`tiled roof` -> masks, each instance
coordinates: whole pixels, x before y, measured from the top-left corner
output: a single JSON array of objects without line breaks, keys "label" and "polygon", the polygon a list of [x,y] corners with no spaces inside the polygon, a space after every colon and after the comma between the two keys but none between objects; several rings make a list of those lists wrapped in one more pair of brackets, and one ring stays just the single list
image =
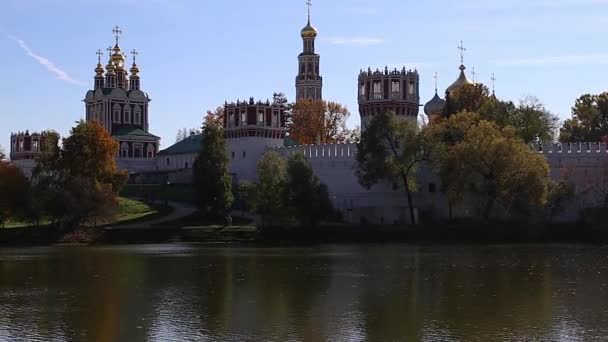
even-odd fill
[{"label": "tiled roof", "polygon": [[158,138],[160,138],[156,136],[145,131],[140,128],[136,127],[124,127],[112,133],[113,136],[141,136]]},{"label": "tiled roof", "polygon": [[185,139],[173,145],[166,149],[159,152],[158,155],[171,155],[184,154],[199,153],[202,148],[202,137],[201,133],[196,135],[192,135]]}]

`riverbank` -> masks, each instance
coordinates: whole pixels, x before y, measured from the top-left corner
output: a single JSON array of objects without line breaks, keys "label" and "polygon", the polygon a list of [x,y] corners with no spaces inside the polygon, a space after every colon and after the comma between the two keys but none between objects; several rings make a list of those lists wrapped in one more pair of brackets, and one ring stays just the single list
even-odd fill
[{"label": "riverbank", "polygon": [[[436,244],[482,243],[487,244],[537,243],[567,243],[600,244],[608,243],[608,229],[602,229],[581,225],[565,225],[559,224],[530,226],[507,224],[480,225],[468,224],[452,224],[410,227],[402,226],[372,226],[326,225],[317,228],[305,229],[291,229],[277,228],[259,229],[254,226],[245,224],[232,226],[209,225],[196,227],[190,226],[155,226],[118,228],[108,227],[91,230],[91,235],[96,237],[92,244],[136,244],[182,242],[203,243],[207,242],[220,243],[302,244],[341,243],[386,243],[390,242]],[[0,245],[40,245],[51,244],[62,241],[63,236],[53,228],[38,228],[8,229],[0,230]]]}]

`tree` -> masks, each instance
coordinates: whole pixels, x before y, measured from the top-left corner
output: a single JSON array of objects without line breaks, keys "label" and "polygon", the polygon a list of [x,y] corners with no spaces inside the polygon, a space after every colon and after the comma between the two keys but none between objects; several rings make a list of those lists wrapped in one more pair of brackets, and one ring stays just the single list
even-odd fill
[{"label": "tree", "polygon": [[1,145],[0,146],[0,162],[4,161],[6,158],[6,156],[3,149]]},{"label": "tree", "polygon": [[118,192],[121,186],[126,182],[127,173],[117,171],[115,159],[119,148],[118,144],[110,135],[107,130],[97,122],[92,122],[88,123],[81,121],[71,130],[71,135],[64,139],[61,154],[61,168],[69,175],[73,177],[79,177],[89,181],[93,184],[99,187],[106,185],[111,185],[114,191]]},{"label": "tree", "polygon": [[179,129],[177,134],[176,137],[176,143],[177,143],[184,140],[193,135],[197,135],[201,133],[202,132],[198,129],[194,128],[186,129],[188,128],[182,128],[184,129]]},{"label": "tree", "polygon": [[346,121],[351,114],[346,107],[336,102],[328,102],[313,100],[300,100],[295,105],[293,109],[292,121],[288,129],[290,136],[300,144],[308,144],[345,142],[349,133],[346,125]]},{"label": "tree", "polygon": [[4,227],[5,222],[10,219],[18,217],[27,203],[27,194],[29,185],[26,178],[17,166],[5,161],[0,161],[0,227]]},{"label": "tree", "polygon": [[214,124],[204,126],[202,134],[202,148],[194,164],[194,183],[198,205],[200,210],[214,218],[225,217],[229,222],[229,209],[231,208],[234,198],[232,192],[232,179],[228,172],[228,164],[229,162],[225,147],[225,141],[222,129]]},{"label": "tree", "polygon": [[60,165],[61,150],[59,146],[60,136],[56,131],[50,130],[46,130],[41,133],[41,154],[36,161],[36,166],[33,171],[33,175],[35,178],[44,174],[48,175],[50,173],[59,169]]},{"label": "tree", "polygon": [[257,164],[257,171],[258,181],[255,183],[245,181],[240,183],[240,190],[250,207],[257,214],[261,217],[263,227],[283,222],[286,211],[282,196],[285,186],[287,171],[287,162],[276,152],[271,151],[264,154]]},{"label": "tree", "polygon": [[219,107],[214,110],[215,111],[208,110],[204,119],[203,127],[211,126],[214,126],[219,128],[223,128],[224,124],[225,111],[224,107]]},{"label": "tree", "polygon": [[560,130],[560,135],[559,140],[564,143],[585,142],[608,142],[608,91],[597,95],[585,94],[577,99],[572,110],[572,117],[564,122],[564,124]]},{"label": "tree", "polygon": [[489,91],[487,87],[480,83],[475,84],[465,84],[451,91],[446,98],[446,104],[444,108],[444,117],[448,117],[464,111],[471,112],[478,112],[486,102],[491,100],[492,97],[489,95]]},{"label": "tree", "polygon": [[447,98],[446,105],[444,109],[444,117],[448,117],[463,112],[468,112],[477,113],[481,119],[493,122],[501,128],[508,126],[514,127],[518,135],[527,143],[546,141],[552,141],[558,126],[559,118],[547,110],[539,99],[533,96],[528,96],[520,100],[517,106],[512,102],[500,100],[494,96],[490,96],[487,87],[481,84],[464,85],[452,91]]},{"label": "tree", "polygon": [[434,148],[431,137],[425,130],[418,130],[416,122],[397,119],[393,113],[388,112],[374,116],[367,128],[362,134],[360,142],[357,146],[357,167],[356,171],[360,184],[367,187],[377,184],[380,180],[384,180],[395,183],[400,183],[406,192],[411,223],[416,225],[416,219],[412,193],[416,188],[416,171],[419,164],[429,160]]},{"label": "tree", "polygon": [[283,113],[285,120],[286,127],[289,129],[293,121],[293,108],[294,104],[289,102],[286,97],[284,93],[280,92],[274,92],[273,95],[273,102],[272,100],[273,105],[277,105],[282,107],[284,111]]},{"label": "tree", "polygon": [[287,212],[295,221],[300,227],[316,227],[322,218],[322,205],[325,201],[321,200],[321,193],[322,189],[319,180],[315,175],[304,155],[298,153],[289,157],[287,162],[286,179],[285,186],[283,190],[283,200],[287,207]]},{"label": "tree", "polygon": [[517,134],[527,143],[539,143],[545,141],[554,141],[554,137],[558,127],[559,118],[550,112],[546,110],[541,101],[537,97],[529,96],[520,101],[518,106],[512,110],[511,115],[508,116],[509,120],[506,125],[499,125],[503,127],[510,125],[516,129]]},{"label": "tree", "polygon": [[481,205],[479,209],[480,216],[485,220],[489,219],[497,203],[501,203],[506,212],[528,216],[535,213],[546,205],[549,174],[549,168],[544,158],[531,150],[517,134],[515,128],[508,126],[501,129],[496,124],[469,113],[460,113],[441,123],[444,137],[448,137],[446,145],[446,152],[442,155],[441,165],[445,190],[448,194],[453,193],[455,198],[462,198],[465,192],[475,195]]}]

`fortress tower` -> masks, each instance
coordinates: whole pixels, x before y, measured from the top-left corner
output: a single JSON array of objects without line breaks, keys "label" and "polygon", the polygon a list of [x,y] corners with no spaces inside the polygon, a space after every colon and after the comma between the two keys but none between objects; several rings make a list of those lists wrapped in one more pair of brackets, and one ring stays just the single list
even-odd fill
[{"label": "fortress tower", "polygon": [[301,36],[303,40],[303,52],[298,56],[299,66],[299,71],[296,80],[296,101],[304,99],[313,100],[322,100],[322,78],[320,75],[320,56],[315,53],[315,40],[317,36],[317,30],[311,25],[310,18],[310,10],[311,2],[308,0],[308,23],[301,31]]},{"label": "fortress tower", "polygon": [[373,72],[370,68],[366,71],[361,70],[358,79],[358,95],[359,111],[361,118],[361,127],[363,131],[367,125],[370,118],[376,114],[389,111],[401,118],[416,121],[419,113],[419,75],[417,71],[407,70],[404,68],[400,71],[396,69],[389,71],[388,67],[385,67],[384,71],[377,70]]},{"label": "fortress tower", "polygon": [[225,104],[224,113],[224,130],[227,151],[230,162],[230,172],[243,179],[256,179],[256,163],[268,149],[284,146],[284,139],[286,134],[285,109],[282,105],[275,103],[256,101],[251,97],[249,101],[240,101]]}]

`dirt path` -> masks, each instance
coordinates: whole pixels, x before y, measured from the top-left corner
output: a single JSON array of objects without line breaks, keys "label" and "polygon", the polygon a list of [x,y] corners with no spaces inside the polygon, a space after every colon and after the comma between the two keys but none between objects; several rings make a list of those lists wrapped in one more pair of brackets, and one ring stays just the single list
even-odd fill
[{"label": "dirt path", "polygon": [[174,208],[173,212],[169,215],[158,218],[133,224],[123,225],[118,225],[112,228],[114,229],[124,229],[151,228],[162,223],[174,221],[191,215],[197,210],[195,206],[186,203],[180,202],[170,202],[168,203],[170,207]]}]

